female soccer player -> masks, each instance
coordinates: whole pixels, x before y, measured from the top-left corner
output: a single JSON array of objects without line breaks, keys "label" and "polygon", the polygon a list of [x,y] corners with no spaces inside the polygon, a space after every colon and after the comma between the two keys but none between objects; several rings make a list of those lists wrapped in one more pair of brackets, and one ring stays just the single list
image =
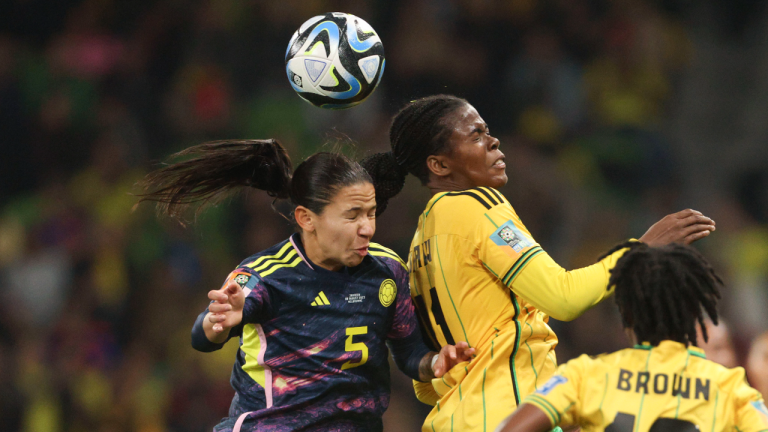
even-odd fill
[{"label": "female soccer player", "polygon": [[[423,430],[486,431],[498,424],[521,399],[531,393],[553,375],[556,368],[554,350],[558,339],[546,323],[550,316],[560,320],[572,320],[608,295],[606,289],[610,270],[623,251],[619,251],[588,267],[568,272],[554,262],[532,237],[508,201],[496,190],[507,182],[503,153],[499,149],[499,141],[490,134],[488,127],[472,105],[457,97],[440,95],[419,99],[408,104],[394,117],[390,130],[391,152],[374,155],[362,162],[374,179],[379,208],[402,188],[406,173],[414,174],[433,194],[419,220],[410,251],[410,275],[412,295],[425,328],[430,331],[434,348],[462,341],[477,349],[477,357],[464,367],[453,368],[439,380],[433,380],[435,395],[428,386],[416,385],[416,391],[421,400],[436,405],[424,423]],[[713,221],[696,211],[687,210],[662,218],[639,239],[652,246],[674,242],[688,243],[705,236],[715,229]]]},{"label": "female soccer player", "polygon": [[387,345],[400,369],[414,380],[428,381],[474,353],[463,344],[432,352],[424,345],[409,294],[407,268],[394,252],[370,241],[375,231],[376,200],[370,177],[360,165],[337,153],[317,153],[300,164],[292,174],[291,162],[283,147],[273,139],[248,141],[208,143],[185,150],[176,156],[198,156],[153,172],[144,180],[148,193],[142,199],[159,201],[159,210],[175,217],[192,201],[212,202],[238,186],[248,186],[267,191],[272,197],[289,198],[294,207],[293,216],[299,231],[284,241],[243,261],[229,276],[221,289],[208,292],[211,304],[196,320],[192,334],[192,347],[205,352],[217,350],[231,337],[240,336],[240,346],[230,382],[236,391],[228,416],[215,427],[215,431],[295,430],[382,431],[382,415],[388,406],[390,377],[387,356]]},{"label": "female soccer player", "polygon": [[625,327],[641,345],[593,358],[584,355],[565,364],[551,380],[523,401],[522,405],[498,428],[497,432],[547,432],[555,425],[580,425],[583,431],[643,431],[666,432],[724,431],[757,432],[768,430],[768,413],[759,392],[747,384],[743,367],[728,368],[706,359],[703,350],[696,348],[698,322],[704,341],[708,340],[704,312],[717,324],[716,304],[719,297],[720,279],[702,256],[690,247],[678,245],[655,248],[636,243],[624,245],[630,248],[618,261],[612,273],[609,284],[615,288],[615,298]]}]

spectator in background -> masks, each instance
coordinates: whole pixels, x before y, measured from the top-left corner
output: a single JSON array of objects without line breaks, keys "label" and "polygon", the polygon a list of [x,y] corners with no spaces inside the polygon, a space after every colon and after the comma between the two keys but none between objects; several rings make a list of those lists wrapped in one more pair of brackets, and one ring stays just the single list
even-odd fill
[{"label": "spectator in background", "polygon": [[750,384],[764,395],[768,395],[768,332],[764,332],[753,340],[746,363],[747,374]]},{"label": "spectator in background", "polygon": [[734,347],[729,327],[722,318],[716,326],[710,319],[705,319],[706,332],[708,336],[708,339],[702,337],[701,327],[697,327],[697,340],[700,341],[698,346],[703,349],[707,358],[726,367],[731,368],[739,366],[738,359]]}]

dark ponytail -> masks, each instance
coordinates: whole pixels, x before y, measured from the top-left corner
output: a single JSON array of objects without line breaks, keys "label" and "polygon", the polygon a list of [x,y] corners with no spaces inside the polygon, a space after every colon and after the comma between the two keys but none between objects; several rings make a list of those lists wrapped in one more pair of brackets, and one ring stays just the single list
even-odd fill
[{"label": "dark ponytail", "polygon": [[421,180],[424,186],[429,182],[429,172],[426,165],[427,156],[446,153],[452,129],[445,119],[458,109],[469,103],[464,99],[449,95],[435,95],[411,101],[396,114],[390,127],[390,136],[391,152],[377,154],[365,159],[361,163],[371,175],[376,190],[378,214],[386,208],[389,199],[401,191],[407,173],[411,173]]},{"label": "dark ponytail", "polygon": [[387,207],[389,199],[398,194],[402,190],[408,172],[399,165],[391,152],[378,153],[361,160],[360,165],[367,171],[371,178],[375,189],[377,206],[376,216],[380,215]]},{"label": "dark ponytail", "polygon": [[198,211],[209,205],[219,202],[237,189],[243,187],[250,187],[266,191],[269,195],[278,199],[289,199],[294,206],[302,205],[319,215],[340,188],[365,182],[372,183],[371,177],[359,164],[339,153],[320,152],[309,157],[292,172],[292,163],[284,147],[275,139],[263,140],[216,141],[195,146],[174,154],[172,158],[194,156],[190,159],[166,166],[147,175],[139,184],[144,191],[139,201],[155,201],[159,213],[181,220],[183,212],[193,203],[202,202]]},{"label": "dark ponytail", "polygon": [[277,140],[239,140],[210,142],[191,147],[172,155],[172,160],[189,156],[193,158],[166,166],[148,174],[139,184],[144,191],[140,196],[139,203],[146,201],[157,202],[158,213],[179,219],[191,203],[203,202],[198,211],[209,205],[216,204],[240,187],[251,187],[265,191],[274,198],[288,198],[292,171],[292,163],[284,147]]}]

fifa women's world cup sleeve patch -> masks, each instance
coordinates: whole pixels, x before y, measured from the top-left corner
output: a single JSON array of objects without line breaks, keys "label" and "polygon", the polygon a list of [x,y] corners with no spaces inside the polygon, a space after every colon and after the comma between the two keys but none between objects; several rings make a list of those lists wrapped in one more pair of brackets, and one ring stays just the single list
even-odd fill
[{"label": "fifa women's world cup sleeve patch", "polygon": [[490,215],[486,215],[488,220],[483,224],[485,233],[478,233],[485,237],[480,240],[479,257],[485,267],[501,280],[505,285],[509,286],[519,272],[537,255],[543,251],[521,223],[510,220],[496,222]]},{"label": "fifa women's world cup sleeve patch", "polygon": [[511,220],[505,223],[496,230],[491,236],[491,240],[497,245],[502,248],[503,251],[514,258],[518,258],[523,250],[523,249],[535,245],[534,241],[513,224]]},{"label": "fifa women's world cup sleeve patch", "polygon": [[540,387],[535,393],[541,395],[547,395],[556,387],[560,385],[568,382],[568,379],[561,375],[554,375],[550,380],[546,382],[544,386]]},{"label": "fifa women's world cup sleeve patch", "polygon": [[237,269],[229,274],[224,283],[222,287],[227,286],[231,281],[235,281],[245,292],[246,297],[254,287],[259,281],[259,277],[243,269]]}]

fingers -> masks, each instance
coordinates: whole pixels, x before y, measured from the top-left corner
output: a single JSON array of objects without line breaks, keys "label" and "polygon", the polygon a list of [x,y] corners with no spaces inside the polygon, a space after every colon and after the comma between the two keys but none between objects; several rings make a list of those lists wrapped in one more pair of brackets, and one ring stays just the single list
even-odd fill
[{"label": "fingers", "polygon": [[442,356],[439,356],[433,368],[433,372],[436,378],[439,378],[443,376],[445,372],[444,362],[442,358]]},{"label": "fingers", "polygon": [[228,312],[232,310],[232,306],[228,303],[211,303],[208,308],[211,313],[221,313]]},{"label": "fingers", "polygon": [[696,214],[680,219],[679,219],[682,226],[687,226],[695,224],[708,225],[715,226],[715,221],[710,218],[703,215]]},{"label": "fingers", "polygon": [[234,281],[230,281],[230,283],[226,286],[224,290],[223,290],[225,294],[230,295],[235,295],[242,291],[242,287],[236,282]]},{"label": "fingers", "polygon": [[696,210],[690,209],[686,209],[669,216],[673,216],[678,219],[683,219],[690,216],[695,215],[702,215],[702,213]]},{"label": "fingers", "polygon": [[688,235],[682,241],[683,244],[688,245],[692,243],[693,242],[708,236],[712,231],[708,230],[704,230],[702,231],[698,231]]},{"label": "fingers", "polygon": [[224,303],[228,301],[228,296],[221,290],[212,290],[208,292],[208,297],[209,299],[220,303]]}]

